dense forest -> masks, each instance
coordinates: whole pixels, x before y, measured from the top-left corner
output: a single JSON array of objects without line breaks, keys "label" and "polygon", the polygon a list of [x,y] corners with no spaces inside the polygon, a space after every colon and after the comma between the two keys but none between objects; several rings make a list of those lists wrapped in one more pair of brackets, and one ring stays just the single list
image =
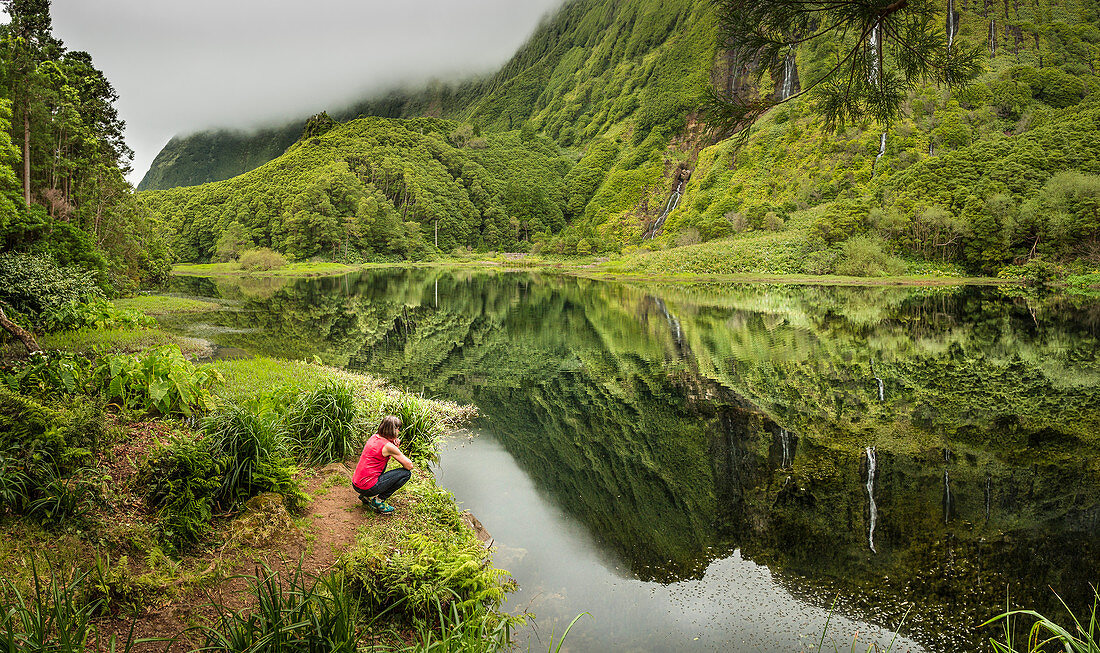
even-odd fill
[{"label": "dense forest", "polygon": [[[3,5],[12,22],[0,26],[0,249],[6,281],[9,274],[25,274],[44,279],[54,273],[52,263],[29,264],[26,255],[43,255],[63,266],[74,266],[75,274],[90,274],[99,292],[129,291],[144,283],[162,283],[167,277],[171,262],[166,227],[138,203],[125,177],[132,153],[123,140],[124,124],[113,107],[118,95],[87,52],[69,51],[53,34],[48,1],[8,0]],[[6,283],[0,297],[18,312],[23,306],[9,295],[10,286]]]},{"label": "dense forest", "polygon": [[[544,188],[553,203],[530,230],[516,227],[536,205],[515,202],[499,185],[480,201],[467,189],[465,205],[477,207],[461,219],[422,200],[412,219],[425,235],[439,230],[439,248],[446,254],[454,247],[570,254],[637,252],[625,270],[746,271],[880,275],[933,268],[994,274],[1033,259],[1095,267],[1100,194],[1096,60],[1100,45],[1100,17],[1094,4],[1083,2],[988,5],[951,3],[951,36],[957,48],[981,49],[981,75],[960,91],[918,82],[904,99],[898,119],[885,126],[869,119],[826,132],[813,94],[798,94],[800,84],[820,77],[839,48],[822,41],[809,42],[756,83],[750,69],[759,62],[739,60],[719,37],[714,6],[705,0],[679,2],[574,0],[545,22],[519,52],[492,78],[454,86],[436,84],[420,92],[400,91],[349,110],[340,115],[439,116],[457,121],[439,135],[449,146],[470,152],[510,133],[524,143],[549,139],[529,167],[554,176],[565,165],[565,186]],[[273,163],[233,180],[165,194],[144,193],[145,203],[182,233],[205,228],[210,242],[240,219],[240,207],[261,197],[237,191],[289,166],[300,165],[298,194],[329,174],[331,162],[362,156],[355,146],[307,164],[295,150],[307,142],[301,139]],[[254,137],[208,134],[173,141],[149,175],[194,178],[253,159],[262,142],[274,142],[271,130]],[[699,106],[714,87],[784,101],[737,138],[720,140],[700,123]],[[270,234],[299,213],[300,205],[273,204],[265,197],[266,217],[252,219],[250,237],[299,258],[319,253],[279,244]],[[221,145],[205,154],[216,166],[182,152],[214,140]],[[365,194],[387,192],[349,164]],[[733,262],[747,249],[767,252],[744,269]],[[362,256],[407,254],[408,248],[363,248]],[[214,253],[210,246],[187,250],[185,260],[208,260]],[[387,207],[408,217],[401,195]],[[460,177],[454,169],[435,178],[437,185]],[[353,119],[342,129],[362,130]]]}]

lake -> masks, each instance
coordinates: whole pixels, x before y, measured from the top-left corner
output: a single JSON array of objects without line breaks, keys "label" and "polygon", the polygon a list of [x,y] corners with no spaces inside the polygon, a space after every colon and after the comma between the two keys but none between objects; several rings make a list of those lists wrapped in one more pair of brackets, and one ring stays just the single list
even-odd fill
[{"label": "lake", "polygon": [[584,611],[565,646],[572,650],[673,651],[791,651],[815,649],[829,619],[825,649],[849,651],[852,638],[886,645],[900,632],[893,650],[977,651],[998,629],[979,626],[1011,604],[1065,617],[1057,593],[1072,609],[1085,611],[1100,576],[1100,359],[1100,300],[1063,296],[1028,296],[1016,287],[836,287],[769,285],[619,283],[553,275],[412,269],[369,270],[338,278],[239,280],[176,278],[173,292],[217,299],[224,305],[217,313],[170,318],[167,326],[218,344],[218,355],[265,355],[312,360],[377,375],[409,390],[477,405],[483,417],[445,445],[437,477],[493,534],[496,564],[513,572],[521,587],[507,607],[536,614],[533,651]]}]

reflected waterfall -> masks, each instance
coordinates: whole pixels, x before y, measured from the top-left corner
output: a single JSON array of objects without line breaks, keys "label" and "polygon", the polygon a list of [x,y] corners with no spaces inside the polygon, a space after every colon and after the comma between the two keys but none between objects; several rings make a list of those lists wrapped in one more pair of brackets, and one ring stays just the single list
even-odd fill
[{"label": "reflected waterfall", "polygon": [[868,540],[870,551],[877,553],[874,542],[874,533],[877,521],[877,507],[874,496],[874,485],[876,470],[876,447],[867,446],[865,450],[867,461],[867,476],[865,485],[869,500],[869,527]]}]

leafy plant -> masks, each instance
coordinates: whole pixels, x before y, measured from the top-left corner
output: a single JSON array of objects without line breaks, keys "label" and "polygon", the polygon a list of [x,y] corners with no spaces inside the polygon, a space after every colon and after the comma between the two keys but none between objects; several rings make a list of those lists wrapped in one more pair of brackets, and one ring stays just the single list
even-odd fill
[{"label": "leafy plant", "polygon": [[0,378],[11,391],[42,396],[59,393],[70,394],[84,392],[91,376],[91,363],[85,358],[62,352],[35,352],[25,361],[9,368],[0,368]]},{"label": "leafy plant", "polygon": [[349,385],[331,381],[316,389],[301,394],[289,409],[285,417],[284,426],[293,443],[299,459],[313,465],[321,465],[336,461],[342,461],[354,453],[359,440],[356,434],[359,414],[354,391]]},{"label": "leafy plant", "polygon": [[10,252],[0,254],[0,300],[10,306],[16,311],[36,318],[41,315],[71,303],[81,303],[91,300],[104,298],[97,282],[96,273],[74,267],[61,267],[52,256]]},{"label": "leafy plant", "polygon": [[94,381],[108,400],[117,401],[122,408],[150,412],[157,412],[163,415],[191,415],[196,410],[208,410],[213,407],[211,392],[225,381],[219,373],[210,367],[196,367],[184,357],[177,345],[165,345],[136,356],[110,355],[102,357],[93,373]]},{"label": "leafy plant", "polygon": [[168,539],[176,546],[197,543],[208,530],[215,495],[220,487],[218,469],[206,442],[190,436],[172,436],[165,447],[157,448],[141,466],[137,479],[139,486],[143,488],[145,501],[157,511],[161,527]]},{"label": "leafy plant", "polygon": [[49,310],[43,314],[41,321],[46,331],[66,331],[88,328],[93,329],[154,327],[157,323],[155,319],[137,311],[118,308],[110,302],[100,298],[95,298],[85,302],[71,301]]}]

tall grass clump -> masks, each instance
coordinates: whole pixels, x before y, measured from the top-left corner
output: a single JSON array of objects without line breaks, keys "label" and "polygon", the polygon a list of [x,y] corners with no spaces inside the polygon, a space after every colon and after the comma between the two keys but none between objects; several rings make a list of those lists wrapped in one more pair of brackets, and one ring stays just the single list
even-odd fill
[{"label": "tall grass clump", "polygon": [[120,643],[115,634],[104,641],[93,620],[103,610],[104,598],[88,600],[88,573],[75,569],[68,579],[60,577],[51,569],[49,579],[43,579],[32,560],[33,589],[26,596],[10,581],[4,580],[0,590],[0,651],[7,653],[34,651],[54,653],[84,653],[90,640],[94,639],[107,650],[128,653],[135,644],[169,641],[163,638],[134,640],[132,626],[126,639]]},{"label": "tall grass clump", "polygon": [[398,416],[402,420],[401,435],[401,448],[404,453],[419,462],[425,461],[438,462],[438,446],[446,425],[445,419],[441,412],[435,409],[420,395],[405,394],[399,397],[388,399],[382,403],[382,415],[391,414]]},{"label": "tall grass clump", "polygon": [[215,626],[202,628],[205,644],[200,650],[257,653],[282,653],[287,651],[356,653],[358,644],[358,607],[346,591],[339,575],[329,575],[311,580],[298,568],[282,576],[264,564],[256,570],[248,591],[254,599],[252,607],[242,610],[234,610],[218,604],[214,606],[220,616]]},{"label": "tall grass clump", "polygon": [[260,413],[235,404],[227,404],[203,420],[203,430],[209,438],[211,453],[218,465],[221,476],[221,484],[215,496],[218,502],[224,506],[231,506],[261,492],[272,491],[284,496],[290,509],[297,510],[306,499],[293,475],[296,469],[278,415],[272,412]]},{"label": "tall grass clump", "polygon": [[[1086,622],[1083,623],[1064,601],[1058,599],[1066,609],[1073,624],[1068,627],[1061,625],[1033,610],[1010,610],[986,622],[983,626],[1002,621],[1004,631],[1003,642],[992,638],[990,642],[996,653],[1041,653],[1045,651],[1063,651],[1067,653],[1100,653],[1100,589],[1093,587],[1094,600]],[[1015,635],[1015,621],[1021,617],[1034,620],[1023,643],[1018,641]]]},{"label": "tall grass clump", "polygon": [[285,416],[284,426],[300,461],[313,465],[321,465],[344,460],[355,453],[360,440],[356,433],[359,422],[359,411],[353,389],[349,385],[330,381],[315,389],[301,394],[290,406]]}]

